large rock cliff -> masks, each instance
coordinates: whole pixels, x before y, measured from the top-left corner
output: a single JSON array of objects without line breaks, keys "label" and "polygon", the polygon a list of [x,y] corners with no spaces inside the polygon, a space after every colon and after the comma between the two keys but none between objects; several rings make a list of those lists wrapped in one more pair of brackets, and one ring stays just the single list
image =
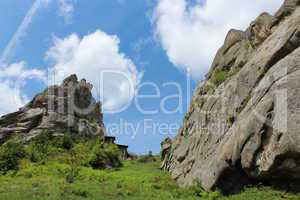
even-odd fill
[{"label": "large rock cliff", "polygon": [[91,92],[93,86],[85,81],[84,79],[79,82],[76,75],[71,75],[65,79],[61,85],[50,86],[44,91],[33,98],[28,104],[21,108],[16,112],[5,115],[0,118],[0,144],[4,142],[8,139],[14,136],[19,136],[25,140],[29,140],[45,131],[50,132],[57,135],[61,135],[68,132],[76,136],[98,136],[103,138],[105,132],[101,110],[101,104],[94,99]]},{"label": "large rock cliff", "polygon": [[300,0],[286,0],[277,13],[273,16],[267,13],[261,14],[250,26],[246,31],[233,30],[229,31],[223,46],[219,49],[205,81],[201,82],[195,91],[190,108],[185,117],[183,125],[177,136],[173,141],[167,140],[163,143],[163,159],[162,168],[169,171],[174,179],[181,185],[185,186],[200,182],[204,189],[208,190],[218,187],[225,190],[231,190],[236,187],[253,181],[271,182],[285,179],[289,181],[295,181],[300,180]]}]

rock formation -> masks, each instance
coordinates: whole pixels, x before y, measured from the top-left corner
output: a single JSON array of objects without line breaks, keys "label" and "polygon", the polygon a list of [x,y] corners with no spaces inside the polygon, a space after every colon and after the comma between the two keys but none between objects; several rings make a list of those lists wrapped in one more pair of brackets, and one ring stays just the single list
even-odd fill
[{"label": "rock formation", "polygon": [[82,136],[96,136],[103,137],[105,133],[101,110],[101,103],[96,101],[93,97],[91,91],[93,86],[84,80],[78,81],[76,75],[71,75],[63,81],[63,83],[59,86],[51,86],[44,91],[33,98],[28,104],[21,108],[16,112],[2,116],[0,119],[0,144],[13,136],[20,136],[26,140],[29,140],[45,131],[51,132],[58,135],[68,132],[75,135]]},{"label": "rock formation", "polygon": [[295,181],[300,180],[300,69],[300,0],[286,0],[283,5],[274,16],[266,13],[261,14],[250,26],[246,31],[230,30],[223,45],[218,51],[205,81],[198,86],[194,94],[189,111],[185,117],[183,125],[173,142],[167,141],[163,143],[164,158],[162,167],[170,172],[172,176],[181,186],[187,186],[199,182],[205,190],[209,190],[217,187],[225,190],[229,190],[253,181],[275,182],[279,180]]}]

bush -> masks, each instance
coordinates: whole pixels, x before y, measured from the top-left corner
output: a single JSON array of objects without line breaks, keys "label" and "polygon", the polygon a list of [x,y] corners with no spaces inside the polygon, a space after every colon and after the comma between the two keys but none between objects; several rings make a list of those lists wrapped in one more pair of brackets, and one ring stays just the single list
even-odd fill
[{"label": "bush", "polygon": [[113,168],[117,168],[122,166],[122,164],[120,160],[120,152],[117,146],[112,144],[104,145],[106,144],[96,144],[93,148],[92,153],[89,160],[89,164],[95,169]]},{"label": "bush", "polygon": [[194,190],[194,195],[198,197],[201,197],[202,199],[211,200],[215,200],[219,199],[222,195],[221,194],[218,190],[209,192],[205,191],[202,187],[202,185],[200,181],[196,181],[194,186],[190,188],[193,192]]},{"label": "bush", "polygon": [[63,139],[62,143],[62,147],[67,150],[68,150],[72,149],[74,145],[71,135],[69,133],[65,133]]},{"label": "bush", "polygon": [[70,153],[68,161],[68,163],[70,167],[67,172],[66,177],[67,184],[68,183],[73,183],[78,175],[80,170],[80,164],[81,160],[77,153],[73,150],[71,150]]},{"label": "bush", "polygon": [[138,162],[143,163],[156,162],[157,160],[154,156],[150,156],[146,155],[147,156],[140,156],[137,160]]},{"label": "bush", "polygon": [[88,144],[84,143],[76,143],[71,151],[74,151],[76,155],[77,159],[78,157],[79,165],[82,166],[88,167],[90,166],[89,161],[89,160],[92,150],[89,146]]},{"label": "bush", "polygon": [[23,144],[22,144],[19,142],[12,140],[10,141],[9,141],[0,147],[0,173],[5,173],[10,170],[18,170],[19,168],[19,163],[21,159],[25,157],[25,152]]},{"label": "bush", "polygon": [[35,138],[30,144],[27,149],[27,153],[29,157],[29,159],[33,162],[39,162],[45,160],[48,155],[49,149],[51,145],[50,144],[50,137],[49,133],[45,132]]},{"label": "bush", "polygon": [[137,160],[138,162],[143,163],[156,162],[158,160],[154,155],[153,157],[151,150],[148,154],[148,155],[139,156]]},{"label": "bush", "polygon": [[211,79],[213,83],[217,86],[218,86],[224,82],[229,76],[229,71],[226,71],[228,70],[217,68],[219,69],[217,69],[214,71]]},{"label": "bush", "polygon": [[80,197],[87,198],[88,196],[88,192],[85,190],[81,188],[79,189],[74,189],[72,190],[72,194],[73,194]]}]

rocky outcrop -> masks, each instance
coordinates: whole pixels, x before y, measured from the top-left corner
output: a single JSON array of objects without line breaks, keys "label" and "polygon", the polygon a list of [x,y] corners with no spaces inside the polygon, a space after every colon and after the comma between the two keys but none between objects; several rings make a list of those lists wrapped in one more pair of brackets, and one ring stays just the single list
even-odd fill
[{"label": "rocky outcrop", "polygon": [[172,176],[180,185],[185,186],[200,182],[205,190],[209,190],[218,187],[225,190],[231,190],[252,181],[273,182],[286,179],[286,183],[300,180],[300,106],[299,102],[300,96],[300,0],[286,0],[284,4],[274,16],[264,13],[255,20],[246,31],[231,30],[228,34],[222,48],[218,51],[206,80],[199,85],[194,94],[189,111],[185,117],[183,125],[177,136],[168,147],[163,142],[163,150],[168,153],[164,158],[162,167],[170,172]]},{"label": "rocky outcrop", "polygon": [[162,170],[163,169],[166,168],[168,163],[167,164],[168,159],[167,156],[170,156],[170,153],[172,145],[172,140],[170,138],[166,138],[161,144],[162,149],[161,152],[161,158],[163,161],[161,165]]},{"label": "rocky outcrop", "polygon": [[45,131],[51,132],[57,135],[63,134],[67,132],[80,136],[96,136],[103,137],[105,133],[103,121],[103,117],[101,111],[101,103],[96,101],[93,97],[91,91],[93,86],[84,80],[78,81],[76,75],[71,75],[63,81],[62,85],[56,86],[51,86],[41,93],[34,97],[32,101],[31,101],[17,112],[5,115],[0,118],[0,142],[2,143],[13,136],[20,136],[26,140],[29,140]]}]

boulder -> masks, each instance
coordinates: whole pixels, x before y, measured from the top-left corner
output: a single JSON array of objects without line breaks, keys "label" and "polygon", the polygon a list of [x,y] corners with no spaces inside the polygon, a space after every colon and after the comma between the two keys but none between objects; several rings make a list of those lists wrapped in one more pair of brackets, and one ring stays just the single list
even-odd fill
[{"label": "boulder", "polygon": [[246,32],[247,38],[250,42],[252,46],[257,47],[271,34],[271,29],[274,17],[271,15],[267,13],[262,13],[256,20],[252,22]]},{"label": "boulder", "polygon": [[279,10],[275,13],[275,17],[273,21],[273,25],[277,25],[279,23],[286,17],[292,14],[297,7],[298,6],[300,5],[300,0],[285,0],[283,4]]}]

